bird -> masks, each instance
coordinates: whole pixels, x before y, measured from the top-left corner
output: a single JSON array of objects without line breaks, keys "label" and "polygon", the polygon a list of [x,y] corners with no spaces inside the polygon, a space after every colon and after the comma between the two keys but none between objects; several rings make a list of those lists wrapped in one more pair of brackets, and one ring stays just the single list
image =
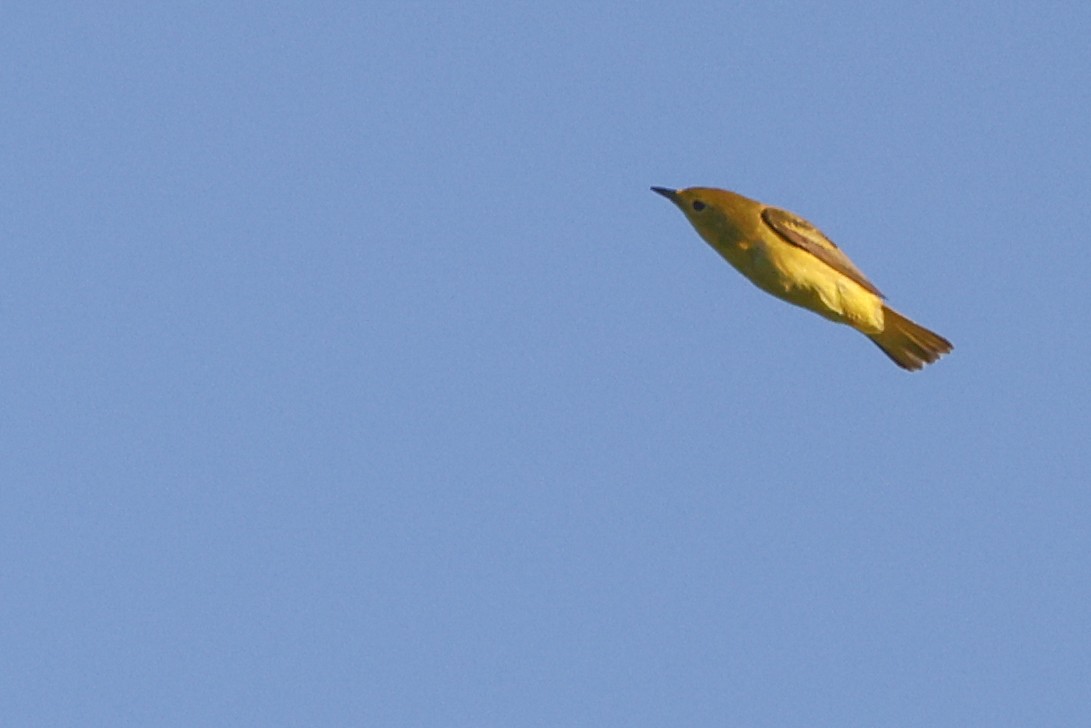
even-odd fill
[{"label": "bird", "polygon": [[953,346],[947,339],[914,322],[886,305],[885,297],[831,240],[810,222],[792,213],[727,190],[705,187],[678,189],[651,187],[653,191],[673,202],[683,213],[698,233],[714,250],[758,288],[778,298],[860,331],[873,342],[898,366],[911,371],[918,370],[953,350]]}]

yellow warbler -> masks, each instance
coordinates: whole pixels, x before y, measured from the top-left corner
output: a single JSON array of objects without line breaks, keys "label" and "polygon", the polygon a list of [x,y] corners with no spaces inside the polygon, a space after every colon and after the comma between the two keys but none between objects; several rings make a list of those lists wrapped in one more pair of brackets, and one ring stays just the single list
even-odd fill
[{"label": "yellow warbler", "polygon": [[866,335],[899,366],[909,370],[917,370],[952,350],[952,344],[944,338],[904,317],[885,305],[883,295],[835,244],[813,225],[796,215],[725,190],[710,188],[671,189],[652,186],[653,191],[674,202],[705,241],[733,266],[759,288],[777,297],[839,323],[847,324]]}]

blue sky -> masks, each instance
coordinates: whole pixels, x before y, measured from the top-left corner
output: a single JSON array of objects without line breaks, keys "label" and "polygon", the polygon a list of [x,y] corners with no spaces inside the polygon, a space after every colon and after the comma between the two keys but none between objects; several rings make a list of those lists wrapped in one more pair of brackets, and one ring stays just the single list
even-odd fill
[{"label": "blue sky", "polygon": [[[1078,725],[1091,713],[1091,362],[1087,202],[1091,188],[1091,12],[1086,4],[798,4],[184,3],[5,3],[0,11],[0,234],[0,372],[0,721],[6,725],[761,726]],[[718,258],[650,186],[724,186],[810,218],[845,249],[898,309],[953,340],[955,353],[919,374],[899,371],[865,337],[760,294]]]}]

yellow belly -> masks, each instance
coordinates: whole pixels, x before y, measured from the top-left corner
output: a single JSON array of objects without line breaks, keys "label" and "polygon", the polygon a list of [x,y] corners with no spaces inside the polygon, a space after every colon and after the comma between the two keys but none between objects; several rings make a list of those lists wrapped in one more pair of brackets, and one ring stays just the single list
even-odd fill
[{"label": "yellow belly", "polygon": [[785,243],[772,244],[758,241],[745,248],[729,251],[719,250],[724,258],[762,290],[790,303],[812,311],[833,321],[849,325],[866,334],[873,334],[883,331],[882,299],[804,250]]}]

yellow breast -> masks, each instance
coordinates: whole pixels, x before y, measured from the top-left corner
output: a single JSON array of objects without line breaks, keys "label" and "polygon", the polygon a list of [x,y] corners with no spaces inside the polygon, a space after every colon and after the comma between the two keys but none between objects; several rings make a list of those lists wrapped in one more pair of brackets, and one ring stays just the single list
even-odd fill
[{"label": "yellow breast", "polygon": [[759,288],[790,303],[815,312],[831,320],[849,325],[865,333],[877,333],[883,330],[882,299],[804,250],[783,242],[757,240],[743,246],[737,246],[727,249],[715,246],[723,257]]}]

